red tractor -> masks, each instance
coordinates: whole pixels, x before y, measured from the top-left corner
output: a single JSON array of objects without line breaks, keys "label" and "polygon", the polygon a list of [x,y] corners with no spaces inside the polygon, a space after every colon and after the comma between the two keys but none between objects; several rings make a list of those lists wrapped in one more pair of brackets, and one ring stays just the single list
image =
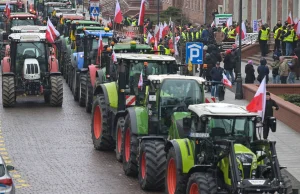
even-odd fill
[{"label": "red tractor", "polygon": [[2,97],[3,107],[12,107],[15,105],[17,97],[28,96],[43,96],[46,103],[49,103],[53,106],[62,106],[63,100],[63,82],[59,68],[58,61],[54,55],[54,45],[46,42],[45,33],[14,33],[8,36],[10,43],[10,52],[2,59]]}]

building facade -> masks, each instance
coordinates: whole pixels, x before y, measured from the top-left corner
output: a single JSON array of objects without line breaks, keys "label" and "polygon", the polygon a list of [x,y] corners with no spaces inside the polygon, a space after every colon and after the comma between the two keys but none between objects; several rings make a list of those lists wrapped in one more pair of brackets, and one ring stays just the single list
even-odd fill
[{"label": "building facade", "polygon": [[[249,22],[253,20],[262,19],[263,23],[267,23],[272,26],[276,25],[278,19],[279,20],[286,21],[289,13],[291,10],[293,19],[296,18],[300,18],[300,0],[242,0],[243,6],[242,14],[243,20],[247,19]],[[219,13],[233,13],[233,21],[238,21],[239,15],[239,4],[240,0],[162,0],[162,5],[163,9],[166,9],[170,6],[174,6],[182,9],[184,14],[194,23],[201,24],[207,23],[210,24],[213,19],[212,13],[214,9],[217,9]]]}]

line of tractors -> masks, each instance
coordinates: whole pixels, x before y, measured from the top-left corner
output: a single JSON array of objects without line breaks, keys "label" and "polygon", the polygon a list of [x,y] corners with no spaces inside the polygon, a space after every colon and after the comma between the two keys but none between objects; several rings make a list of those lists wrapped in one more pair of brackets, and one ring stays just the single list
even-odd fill
[{"label": "line of tractors", "polygon": [[[260,140],[259,136],[261,127],[262,119],[258,114],[249,112],[242,106],[223,103],[205,103],[205,86],[213,84],[200,77],[194,76],[178,75],[182,66],[178,64],[173,56],[162,55],[159,51],[153,51],[152,46],[141,43],[137,39],[128,41],[123,38],[122,32],[113,31],[106,27],[101,26],[98,22],[85,20],[83,15],[54,6],[55,14],[49,15],[61,36],[51,45],[45,39],[45,28],[41,26],[10,26],[4,33],[1,50],[2,60],[2,98],[4,107],[9,107],[15,104],[17,96],[32,95],[43,95],[45,100],[54,106],[61,106],[63,98],[62,76],[71,90],[75,101],[91,113],[91,131],[94,149],[105,151],[114,150],[118,161],[123,163],[124,173],[128,176],[136,176],[143,190],[164,190],[169,194],[178,194],[187,193],[192,194],[239,193],[292,193],[291,180],[281,172],[285,167],[279,165],[274,141]],[[270,128],[276,129],[276,118],[270,118],[268,124]],[[99,56],[99,38],[104,46]],[[225,86],[219,84],[220,96]],[[32,20],[27,17],[24,21]],[[32,16],[33,21],[38,19]]]}]

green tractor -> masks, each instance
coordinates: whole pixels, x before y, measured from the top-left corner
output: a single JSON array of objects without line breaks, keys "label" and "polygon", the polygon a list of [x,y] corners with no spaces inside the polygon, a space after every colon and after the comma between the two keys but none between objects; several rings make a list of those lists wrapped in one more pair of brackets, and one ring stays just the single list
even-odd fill
[{"label": "green tractor", "polygon": [[[189,106],[190,115],[182,117],[181,130],[173,131],[175,135],[171,135],[165,147],[167,155],[167,164],[165,176],[165,181],[166,193],[171,194],[181,194],[185,193],[190,194],[207,194],[228,193],[232,194],[267,193],[277,193],[292,194],[292,189],[291,180],[281,172],[284,167],[279,165],[275,145],[276,142],[265,140],[260,140],[260,131],[262,118],[255,113],[248,112],[245,107],[223,103],[194,104]],[[276,118],[270,117],[267,123],[272,130],[276,130]],[[180,138],[176,139],[176,133],[181,133]]]},{"label": "green tractor", "polygon": [[130,107],[126,109],[122,117],[119,117],[116,127],[116,153],[121,152],[123,164],[123,169],[126,175],[131,176],[138,176],[139,182],[142,189],[149,190],[160,190],[164,188],[165,171],[166,161],[165,144],[168,138],[178,138],[183,137],[181,124],[184,117],[191,116],[187,108],[190,105],[204,103],[204,87],[205,81],[202,77],[177,75],[149,75],[148,79],[145,83],[145,92],[141,94],[144,99],[143,103],[138,106]]},{"label": "green tractor", "polygon": [[[170,73],[171,74],[176,74],[178,69],[175,58],[168,56],[149,54],[119,53],[117,53],[117,62],[108,75],[111,81],[99,84],[95,84],[94,91],[94,98],[92,110],[92,119],[91,130],[94,148],[98,150],[112,150],[116,147],[119,148],[118,141],[120,144],[120,135],[119,131],[120,125],[124,125],[124,118],[126,114],[126,108],[133,106],[142,106],[144,103],[144,96],[141,94],[146,92],[138,90],[138,83],[142,74],[143,79],[146,80],[148,75],[154,75]],[[116,154],[118,162],[122,160],[121,150],[116,148]],[[96,82],[96,78],[94,76],[94,82]]]}]

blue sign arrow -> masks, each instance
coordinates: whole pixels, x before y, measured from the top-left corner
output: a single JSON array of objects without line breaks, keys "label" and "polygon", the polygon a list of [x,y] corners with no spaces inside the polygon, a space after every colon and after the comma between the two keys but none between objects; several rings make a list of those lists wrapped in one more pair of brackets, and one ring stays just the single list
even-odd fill
[{"label": "blue sign arrow", "polygon": [[189,60],[190,60],[192,64],[196,65],[201,64],[203,64],[203,43],[197,42],[190,42],[186,43],[186,64],[188,64]]}]

